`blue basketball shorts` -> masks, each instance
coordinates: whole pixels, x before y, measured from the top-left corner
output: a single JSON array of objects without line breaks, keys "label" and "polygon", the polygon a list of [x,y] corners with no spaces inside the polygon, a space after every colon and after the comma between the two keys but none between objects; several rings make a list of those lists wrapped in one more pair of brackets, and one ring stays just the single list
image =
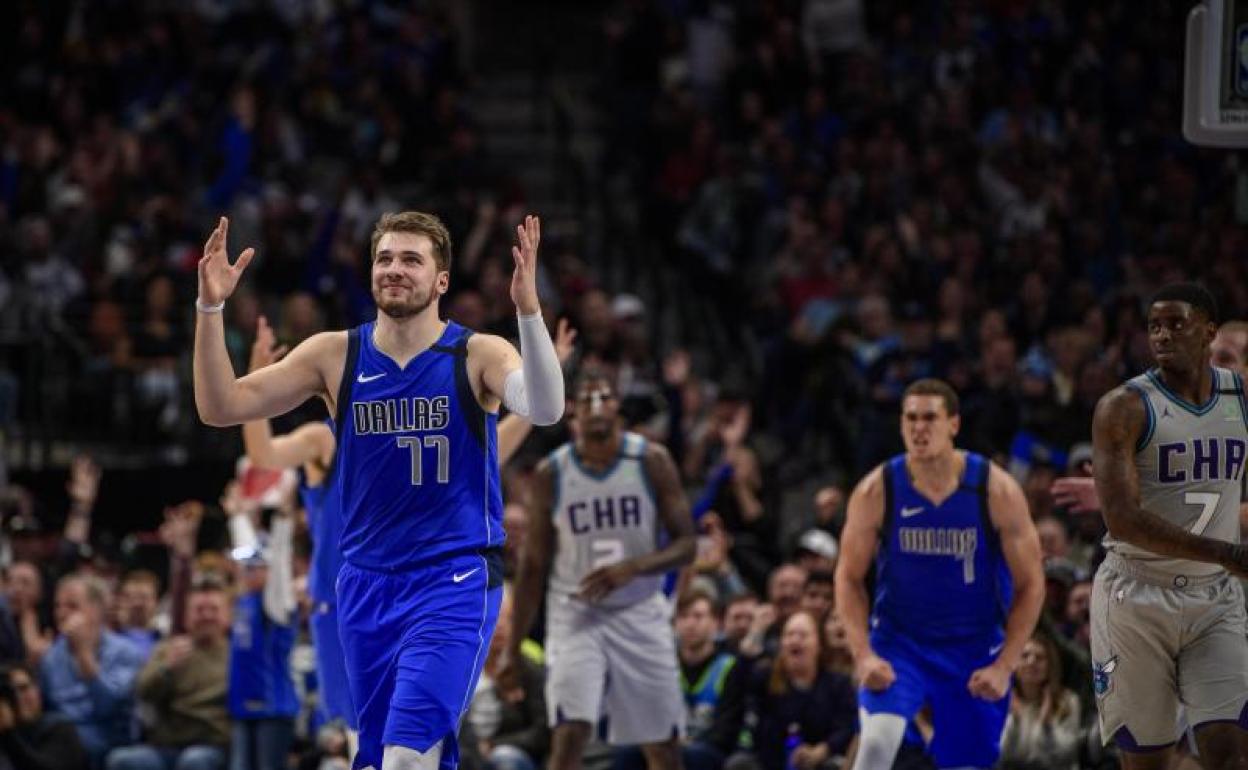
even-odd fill
[{"label": "blue basketball shorts", "polygon": [[383,573],[344,564],[337,581],[339,629],[351,697],[355,706],[359,733],[359,748],[353,768],[381,767],[384,747],[393,744],[424,753],[442,740],[441,768],[450,770],[458,764],[457,728],[475,690],[497,620],[502,594],[501,554],[497,548],[483,552],[454,555],[406,571]]},{"label": "blue basketball shorts", "polygon": [[933,723],[933,736],[929,752],[938,767],[991,767],[998,758],[1002,733],[1009,709],[1010,694],[992,703],[971,695],[967,684],[974,671],[991,663],[999,652],[1002,636],[953,643],[920,641],[893,632],[877,629],[871,633],[871,644],[876,654],[890,663],[897,678],[887,690],[876,692],[860,687],[859,704],[868,714],[883,713],[897,714],[911,721],[924,705],[930,706]]}]

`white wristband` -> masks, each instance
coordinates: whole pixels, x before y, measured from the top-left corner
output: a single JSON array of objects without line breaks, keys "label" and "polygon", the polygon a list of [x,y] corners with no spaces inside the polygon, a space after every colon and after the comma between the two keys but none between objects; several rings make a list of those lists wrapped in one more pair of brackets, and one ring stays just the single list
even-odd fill
[{"label": "white wristband", "polygon": [[197,297],[195,304],[197,310],[202,313],[209,314],[213,314],[222,313],[225,305],[224,301],[214,305],[205,304],[201,299]]}]

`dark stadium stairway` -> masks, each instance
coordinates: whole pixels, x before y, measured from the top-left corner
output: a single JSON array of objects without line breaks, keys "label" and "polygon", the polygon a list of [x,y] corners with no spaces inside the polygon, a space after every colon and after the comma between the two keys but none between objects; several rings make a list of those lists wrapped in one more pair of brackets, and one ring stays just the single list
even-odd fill
[{"label": "dark stadium stairway", "polygon": [[544,216],[544,232],[589,264],[607,291],[637,293],[654,316],[655,348],[663,351],[685,337],[688,325],[676,302],[664,301],[683,292],[674,273],[653,255],[653,247],[644,236],[640,207],[628,179],[602,176],[605,129],[602,94],[606,44],[602,3],[547,0],[534,3],[474,2],[463,9],[459,22],[472,33],[465,37],[465,56],[474,77],[468,100],[493,164],[521,182],[529,208]]}]

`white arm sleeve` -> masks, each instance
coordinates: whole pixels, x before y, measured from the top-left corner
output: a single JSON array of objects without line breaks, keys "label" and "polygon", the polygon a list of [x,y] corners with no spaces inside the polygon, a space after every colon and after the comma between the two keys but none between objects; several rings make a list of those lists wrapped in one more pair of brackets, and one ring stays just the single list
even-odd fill
[{"label": "white arm sleeve", "polygon": [[527,418],[536,425],[552,425],[562,417],[565,406],[565,397],[563,373],[552,341],[540,314],[517,316],[519,330],[522,368],[509,372],[505,380],[503,402],[510,411]]},{"label": "white arm sleeve", "polygon": [[228,526],[232,549],[258,548],[259,540],[251,521],[246,514],[232,514],[228,520]]},{"label": "white arm sleeve", "polygon": [[268,559],[269,563],[269,570],[263,594],[263,603],[266,614],[273,623],[281,625],[289,625],[292,621],[292,613],[296,604],[293,582],[293,518],[288,515],[274,516],[271,524]]}]

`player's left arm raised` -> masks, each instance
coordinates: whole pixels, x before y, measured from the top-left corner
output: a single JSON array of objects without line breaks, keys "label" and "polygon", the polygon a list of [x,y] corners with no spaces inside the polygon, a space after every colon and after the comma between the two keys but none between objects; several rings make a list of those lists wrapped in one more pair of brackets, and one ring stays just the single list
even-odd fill
[{"label": "player's left arm raised", "polygon": [[517,227],[518,244],[512,250],[515,266],[510,292],[516,305],[520,342],[520,354],[506,340],[490,335],[474,335],[469,343],[470,362],[479,373],[485,402],[502,402],[512,413],[521,415],[537,425],[552,425],[561,418],[565,407],[563,374],[553,342],[542,318],[536,283],[537,250],[540,239],[540,219],[527,215],[524,223]]},{"label": "player's left arm raised", "polygon": [[[518,450],[532,430],[532,421],[513,413],[500,420],[497,427],[497,454],[500,467],[506,464]],[[577,333],[567,318],[560,318],[557,325],[554,345],[561,367],[566,365],[574,350],[574,345]]]},{"label": "player's left arm raised", "polygon": [[676,466],[666,448],[656,443],[648,443],[643,461],[645,469],[654,491],[659,516],[669,536],[669,542],[664,548],[618,563],[598,568],[586,575],[581,584],[581,596],[588,601],[596,601],[633,579],[636,575],[662,573],[692,562],[696,551],[696,535],[690,510]]},{"label": "player's left arm raised", "polygon": [[998,534],[1003,555],[1011,574],[1014,588],[1013,599],[1006,622],[1004,645],[993,663],[974,672],[968,684],[971,693],[986,700],[998,700],[1005,696],[1011,675],[1017,667],[1024,647],[1034,630],[1040,614],[1045,590],[1040,543],[1024,494],[1016,481],[1002,469],[992,465],[988,483],[988,502],[991,521]]}]

